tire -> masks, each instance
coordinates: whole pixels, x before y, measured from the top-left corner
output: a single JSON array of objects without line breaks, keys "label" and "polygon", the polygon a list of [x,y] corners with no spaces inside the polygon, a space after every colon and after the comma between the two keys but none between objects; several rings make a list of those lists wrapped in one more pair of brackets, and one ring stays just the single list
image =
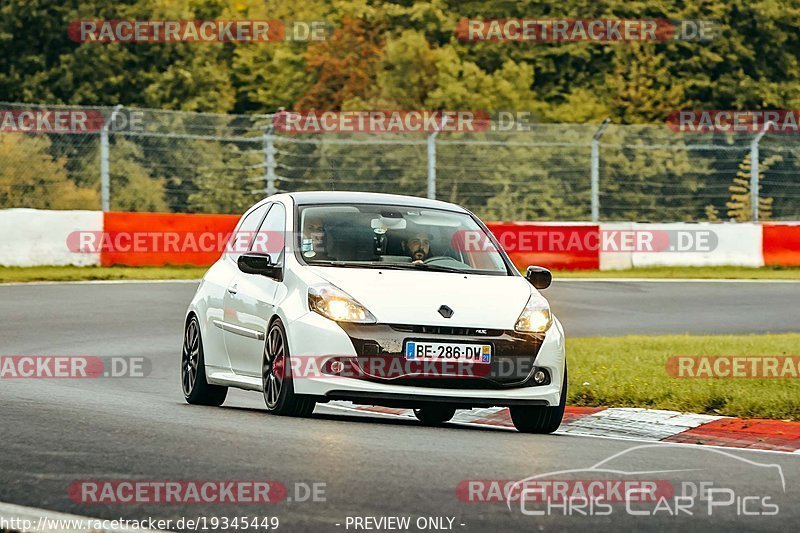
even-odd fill
[{"label": "tire", "polygon": [[292,416],[303,417],[311,415],[314,409],[316,402],[313,397],[295,394],[294,390],[288,346],[285,330],[280,319],[276,319],[271,325],[267,335],[262,362],[262,389],[267,411],[271,414],[282,416]]},{"label": "tire", "polygon": [[419,421],[426,425],[433,426],[444,424],[454,416],[456,409],[448,406],[443,406],[434,405],[430,406],[427,406],[414,410],[414,414]]},{"label": "tire", "polygon": [[565,410],[565,406],[567,394],[567,368],[565,363],[563,380],[560,401],[560,405],[556,407],[542,406],[518,406],[510,408],[510,413],[513,424],[518,431],[524,433],[547,434],[552,433],[557,430],[561,423]]},{"label": "tire", "polygon": [[182,390],[187,403],[196,405],[219,406],[225,401],[229,387],[213,385],[207,383],[202,340],[199,323],[196,317],[192,316],[185,328],[181,365]]}]

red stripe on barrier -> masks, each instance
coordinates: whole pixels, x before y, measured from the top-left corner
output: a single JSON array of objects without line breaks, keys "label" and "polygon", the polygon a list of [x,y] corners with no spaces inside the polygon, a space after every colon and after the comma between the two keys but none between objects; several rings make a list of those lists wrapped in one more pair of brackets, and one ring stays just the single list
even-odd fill
[{"label": "red stripe on barrier", "polygon": [[689,443],[730,447],[793,452],[800,449],[800,422],[756,419],[723,418],[680,433],[664,439],[665,442]]},{"label": "red stripe on barrier", "polygon": [[600,230],[599,225],[588,225],[513,223],[491,223],[486,224],[506,251],[517,268],[523,270],[531,264],[559,270],[599,270],[599,242]]},{"label": "red stripe on barrier", "polygon": [[768,266],[800,266],[800,225],[772,224],[763,224],[763,250],[764,264]]},{"label": "red stripe on barrier", "polygon": [[[523,270],[530,265],[537,265],[555,269],[578,270],[599,268],[599,252],[596,245],[600,231],[598,225],[541,224],[519,223],[493,223],[488,226],[507,251],[515,266]],[[224,233],[232,231],[239,217],[234,215],[135,213],[111,212],[104,214],[104,234],[111,237],[122,234],[138,234],[150,232],[164,234],[180,234],[182,243],[187,235],[194,236],[194,241],[200,240],[201,235]],[[101,250],[101,265],[106,266],[114,265],[143,266],[182,265],[209,266],[220,257],[220,250],[208,251],[197,251],[185,248],[176,250],[143,251]]]},{"label": "red stripe on barrier", "polygon": [[[180,214],[110,212],[104,214],[104,234],[112,236],[119,234],[139,234],[149,232],[165,234],[174,233],[183,236],[190,234],[194,236],[196,241],[204,234],[231,233],[240,217],[234,215]],[[101,250],[101,266],[117,265],[138,266],[189,265],[198,266],[207,266],[213,264],[221,255],[221,250],[205,251],[196,251],[180,248],[174,251],[168,250],[151,252],[109,251]]]}]

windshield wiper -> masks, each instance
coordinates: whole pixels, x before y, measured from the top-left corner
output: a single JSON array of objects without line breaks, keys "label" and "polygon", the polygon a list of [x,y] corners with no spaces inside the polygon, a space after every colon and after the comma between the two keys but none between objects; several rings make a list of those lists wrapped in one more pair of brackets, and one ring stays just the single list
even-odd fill
[{"label": "windshield wiper", "polygon": [[403,264],[395,264],[382,262],[372,261],[359,262],[355,261],[323,260],[317,261],[307,261],[309,266],[330,266],[346,268],[367,268],[390,269],[403,269]]},{"label": "windshield wiper", "polygon": [[486,274],[486,271],[476,270],[467,270],[424,263],[395,263],[375,261],[367,261],[363,262],[353,261],[325,260],[308,261],[309,266],[330,266],[346,268],[367,268],[380,269],[403,270],[421,270],[452,273],[467,274]]},{"label": "windshield wiper", "polygon": [[466,274],[473,272],[452,267],[448,267],[437,265],[430,264],[426,263],[411,263],[410,265],[412,268],[416,268],[424,270]]}]

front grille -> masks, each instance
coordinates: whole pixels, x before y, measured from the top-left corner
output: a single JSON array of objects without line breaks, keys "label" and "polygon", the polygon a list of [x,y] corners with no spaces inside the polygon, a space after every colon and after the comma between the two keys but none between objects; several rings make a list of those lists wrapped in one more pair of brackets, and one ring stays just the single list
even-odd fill
[{"label": "front grille", "polygon": [[512,376],[507,378],[491,377],[475,377],[455,376],[451,377],[443,376],[434,378],[407,376],[390,379],[379,378],[371,376],[363,376],[365,380],[378,383],[390,383],[394,385],[402,385],[406,386],[472,390],[492,390],[523,387],[524,386],[537,386],[550,385],[549,373],[543,383],[535,384],[530,377],[538,369],[533,366],[528,376]]},{"label": "front grille", "polygon": [[545,335],[534,335],[516,332],[512,330],[482,329],[446,326],[342,323],[340,325],[348,335],[358,356],[370,359],[385,359],[385,368],[391,368],[391,364],[401,365],[405,363],[404,344],[409,339],[439,342],[477,342],[488,343],[493,346],[492,365],[485,369],[487,373],[475,379],[440,377],[433,379],[425,377],[381,377],[370,372],[362,378],[401,385],[453,388],[478,388],[497,389],[528,386],[535,386],[529,378],[536,364],[536,358]]},{"label": "front grille", "polygon": [[391,324],[390,327],[396,331],[408,333],[425,334],[463,336],[481,337],[485,336],[490,337],[502,336],[503,330],[497,329],[485,329],[447,326],[411,325]]}]

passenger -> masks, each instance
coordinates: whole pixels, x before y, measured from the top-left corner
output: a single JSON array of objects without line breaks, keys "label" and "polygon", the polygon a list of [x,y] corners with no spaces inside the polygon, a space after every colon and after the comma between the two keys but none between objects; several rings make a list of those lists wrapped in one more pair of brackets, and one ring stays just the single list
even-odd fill
[{"label": "passenger", "polygon": [[311,215],[306,217],[303,224],[302,241],[302,253],[305,258],[316,260],[331,260],[327,253],[327,242],[323,220],[319,216]]}]

